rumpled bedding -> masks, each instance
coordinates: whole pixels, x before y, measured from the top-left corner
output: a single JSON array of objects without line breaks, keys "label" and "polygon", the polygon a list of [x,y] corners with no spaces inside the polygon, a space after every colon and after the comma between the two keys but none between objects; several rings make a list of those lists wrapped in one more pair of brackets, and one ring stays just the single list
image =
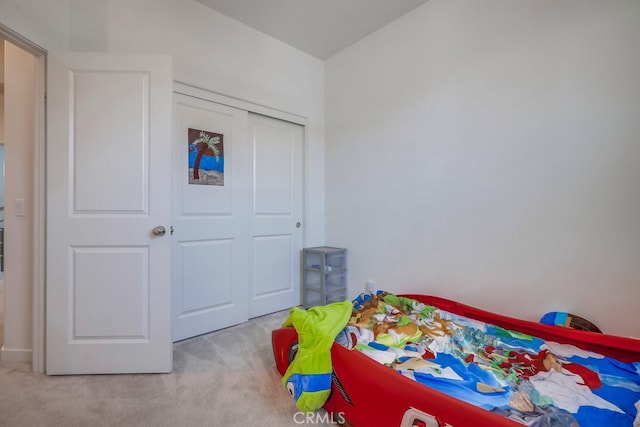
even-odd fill
[{"label": "rumpled bedding", "polygon": [[338,336],[337,341],[348,348],[354,348],[373,359],[395,370],[401,375],[465,401],[532,427],[555,426],[623,426],[640,427],[640,362],[627,363],[570,345],[552,342],[461,316],[394,294],[380,292],[376,295],[364,294],[355,299],[353,314],[345,330]]}]

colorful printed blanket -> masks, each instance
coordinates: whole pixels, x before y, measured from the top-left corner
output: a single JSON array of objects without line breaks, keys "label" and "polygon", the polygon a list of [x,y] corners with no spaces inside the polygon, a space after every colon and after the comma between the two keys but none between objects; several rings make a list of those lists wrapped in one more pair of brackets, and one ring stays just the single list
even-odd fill
[{"label": "colorful printed blanket", "polygon": [[407,377],[467,402],[495,412],[529,426],[640,426],[640,362],[626,363],[570,345],[551,342],[444,311],[417,301],[387,293],[363,294],[354,301],[354,310],[348,325],[337,339],[341,344],[357,350]]}]

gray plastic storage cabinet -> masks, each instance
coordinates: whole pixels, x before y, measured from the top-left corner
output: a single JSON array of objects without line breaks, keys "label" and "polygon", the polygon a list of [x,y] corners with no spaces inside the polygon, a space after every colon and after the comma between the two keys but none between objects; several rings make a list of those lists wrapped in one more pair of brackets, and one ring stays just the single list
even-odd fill
[{"label": "gray plastic storage cabinet", "polygon": [[344,301],[346,297],[346,249],[333,247],[321,246],[321,247],[303,248],[303,303],[305,307],[309,307],[328,304],[328,303]]}]

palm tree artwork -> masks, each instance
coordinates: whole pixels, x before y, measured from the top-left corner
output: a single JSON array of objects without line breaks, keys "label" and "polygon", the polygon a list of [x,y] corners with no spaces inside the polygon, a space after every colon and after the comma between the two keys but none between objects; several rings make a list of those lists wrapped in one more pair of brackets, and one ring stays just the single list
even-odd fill
[{"label": "palm tree artwork", "polygon": [[189,184],[212,185],[224,186],[224,153],[223,134],[203,130],[188,128],[188,148]]}]

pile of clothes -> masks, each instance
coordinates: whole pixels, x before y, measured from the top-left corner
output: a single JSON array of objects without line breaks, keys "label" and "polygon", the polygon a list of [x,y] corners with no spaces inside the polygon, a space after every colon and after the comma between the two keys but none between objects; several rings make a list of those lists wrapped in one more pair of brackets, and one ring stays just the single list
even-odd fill
[{"label": "pile of clothes", "polygon": [[559,426],[640,426],[640,363],[626,363],[570,345],[551,342],[445,311],[412,299],[384,292],[364,294],[353,300],[351,317],[343,330],[338,333],[336,340],[345,347],[359,351],[382,364],[411,379],[470,403],[533,427],[552,425]]}]

